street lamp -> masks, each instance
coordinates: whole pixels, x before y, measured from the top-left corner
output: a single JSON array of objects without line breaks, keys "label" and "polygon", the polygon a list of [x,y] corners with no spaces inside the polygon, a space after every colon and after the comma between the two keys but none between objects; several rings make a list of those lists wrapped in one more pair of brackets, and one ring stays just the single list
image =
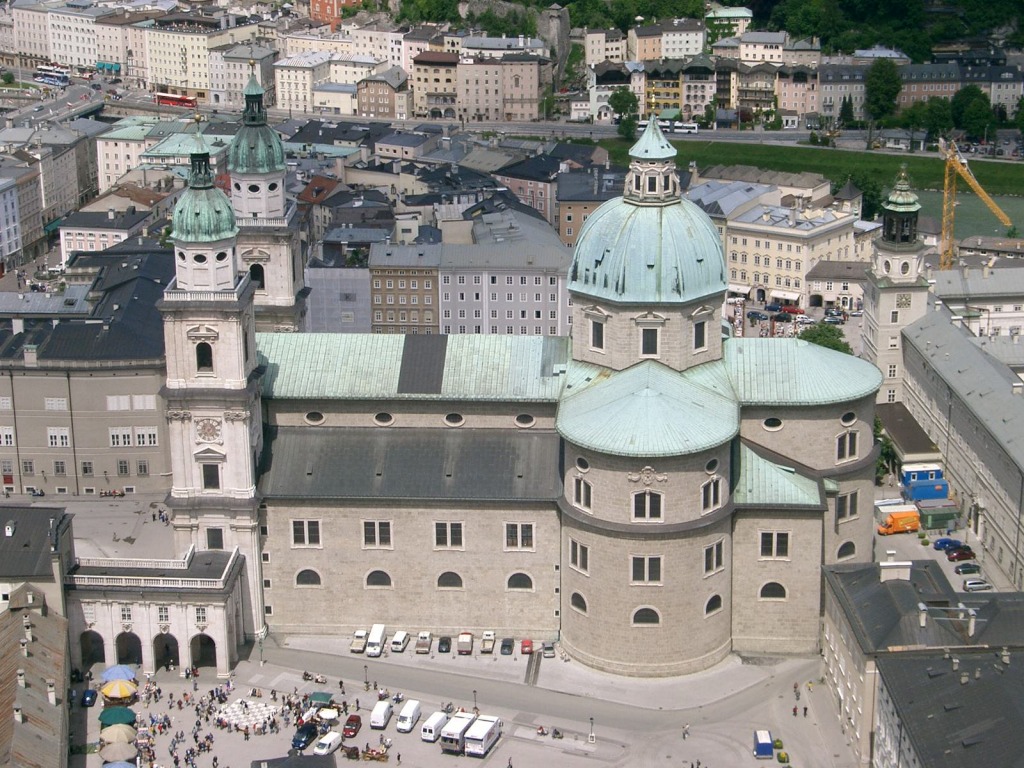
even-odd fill
[{"label": "street lamp", "polygon": [[589,719],[590,721],[590,731],[588,739],[588,743],[595,743],[596,739],[594,731],[594,717],[591,716]]},{"label": "street lamp", "polygon": [[477,690],[475,689],[473,690],[474,704],[474,711],[478,710],[477,703]]},{"label": "street lamp", "polygon": [[364,683],[367,690],[369,687],[368,670],[368,666],[364,664]]}]

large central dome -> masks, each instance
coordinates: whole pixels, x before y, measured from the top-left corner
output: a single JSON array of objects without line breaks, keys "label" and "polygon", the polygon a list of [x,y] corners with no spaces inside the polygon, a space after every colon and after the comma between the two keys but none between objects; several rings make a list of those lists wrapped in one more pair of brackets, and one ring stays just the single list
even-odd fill
[{"label": "large central dome", "polygon": [[630,151],[631,162],[623,196],[604,203],[587,220],[580,231],[569,273],[569,291],[574,294],[626,304],[687,303],[726,292],[727,285],[721,237],[710,219],[697,205],[681,198],[675,166],[675,151],[652,118],[645,131]]}]

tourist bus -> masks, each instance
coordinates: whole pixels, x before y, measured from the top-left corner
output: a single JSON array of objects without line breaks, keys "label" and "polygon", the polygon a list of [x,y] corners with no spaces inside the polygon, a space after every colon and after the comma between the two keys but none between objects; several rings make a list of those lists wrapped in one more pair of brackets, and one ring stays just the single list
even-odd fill
[{"label": "tourist bus", "polygon": [[197,105],[197,98],[183,95],[177,95],[160,92],[154,94],[155,101],[159,105],[195,109]]},{"label": "tourist bus", "polygon": [[36,69],[34,77],[35,81],[43,84],[62,87],[68,85],[70,81],[69,69],[55,65],[39,65]]}]

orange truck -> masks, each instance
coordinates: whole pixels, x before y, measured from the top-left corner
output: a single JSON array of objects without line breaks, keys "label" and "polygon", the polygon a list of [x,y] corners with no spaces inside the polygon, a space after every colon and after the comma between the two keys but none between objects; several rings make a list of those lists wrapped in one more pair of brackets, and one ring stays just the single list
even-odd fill
[{"label": "orange truck", "polygon": [[914,533],[920,529],[920,515],[916,506],[905,505],[891,508],[877,530],[880,535],[887,535],[899,533]]}]

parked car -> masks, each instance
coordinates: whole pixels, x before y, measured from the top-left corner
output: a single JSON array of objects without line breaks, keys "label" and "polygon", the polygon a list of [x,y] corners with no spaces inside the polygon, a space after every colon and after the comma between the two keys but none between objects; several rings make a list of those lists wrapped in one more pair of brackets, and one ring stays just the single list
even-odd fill
[{"label": "parked car", "polygon": [[500,646],[500,655],[511,655],[514,651],[514,639],[510,637],[502,639]]},{"label": "parked car", "polygon": [[358,734],[362,723],[360,714],[351,714],[348,717],[343,727],[342,733],[345,738],[353,738]]},{"label": "parked car", "polygon": [[523,639],[521,642],[521,654],[525,655],[529,655],[533,653],[533,643],[531,639]]},{"label": "parked car", "polygon": [[782,307],[781,311],[790,314],[797,315],[801,315],[805,314],[805,310],[795,305],[786,305]]},{"label": "parked car", "polygon": [[793,315],[783,312],[779,312],[772,317],[777,322],[783,322],[788,323],[793,322]]},{"label": "parked car", "polygon": [[768,313],[779,312],[782,310],[782,305],[778,303],[765,304],[764,311]]},{"label": "parked car", "polygon": [[854,310],[849,313],[850,318],[851,317],[862,317],[863,315],[863,311],[861,310]]},{"label": "parked car", "polygon": [[800,315],[796,317],[796,322],[801,325],[805,325],[807,326],[811,325],[816,324],[817,321],[813,318],[805,314],[806,315]]},{"label": "parked car", "polygon": [[976,562],[963,562],[954,567],[954,572],[959,575],[979,574],[981,570],[980,565]]},{"label": "parked car", "polygon": [[451,652],[452,640],[451,636],[443,636],[439,638],[437,650],[439,654],[446,654]]},{"label": "parked car", "polygon": [[98,83],[93,83],[89,85],[92,90],[98,91],[102,90],[102,85]]},{"label": "parked car", "polygon": [[97,698],[97,690],[89,688],[84,691],[81,698],[81,707],[91,707],[95,705]]},{"label": "parked car", "polygon": [[951,562],[966,560],[972,560],[976,558],[976,554],[972,551],[968,549],[957,549],[947,552],[947,560]]},{"label": "parked car", "polygon": [[355,653],[364,653],[366,648],[368,639],[368,632],[365,630],[358,630],[353,633],[353,638],[350,645],[350,652]]},{"label": "parked car", "polygon": [[307,748],[317,739],[318,733],[317,723],[307,722],[298,728],[292,740],[291,745],[293,749],[299,750],[303,750]]},{"label": "parked car", "polygon": [[993,585],[982,579],[968,579],[963,581],[963,591],[969,592],[993,590]]},{"label": "parked car", "polygon": [[746,313],[746,317],[751,320],[756,321],[766,321],[770,319],[770,316],[764,312],[756,310],[751,310]]},{"label": "parked car", "polygon": [[330,731],[319,739],[316,744],[313,751],[313,755],[327,755],[333,753],[341,746],[342,740],[342,735],[335,731]]},{"label": "parked car", "polygon": [[117,77],[110,79],[109,83],[113,85],[117,85],[122,83],[122,79],[120,78],[115,78]]},{"label": "parked car", "polygon": [[829,316],[840,317],[844,317],[844,310],[839,308],[829,307],[824,310],[824,316],[828,317]]},{"label": "parked car", "polygon": [[844,324],[845,322],[842,317],[828,316],[823,319],[823,323],[828,324],[837,325]]},{"label": "parked car", "polygon": [[548,641],[542,643],[542,656],[545,658],[554,658],[556,655],[554,644],[555,643]]},{"label": "parked car", "polygon": [[936,540],[933,544],[933,549],[938,550],[946,550],[959,548],[963,546],[963,542],[956,539],[945,537],[943,537]]}]

